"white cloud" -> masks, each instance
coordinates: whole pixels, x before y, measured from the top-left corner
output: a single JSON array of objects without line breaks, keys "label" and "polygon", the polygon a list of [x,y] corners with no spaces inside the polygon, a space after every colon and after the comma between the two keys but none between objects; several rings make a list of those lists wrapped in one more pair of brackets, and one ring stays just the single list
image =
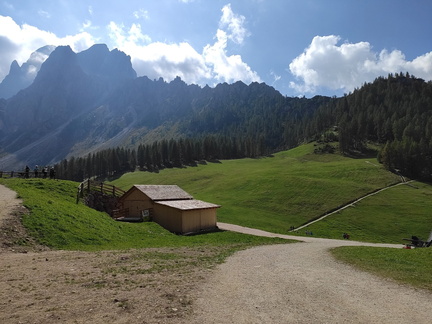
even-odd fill
[{"label": "white cloud", "polygon": [[[110,39],[109,47],[118,49],[131,56],[133,66],[139,76],[145,75],[153,79],[161,77],[168,81],[172,80],[177,76],[181,77],[186,83],[207,84],[215,85],[218,81],[231,83],[240,80],[246,83],[256,81],[261,82],[260,76],[243,60],[240,55],[231,55],[227,52],[230,42],[240,44],[244,42],[249,33],[244,26],[245,18],[233,12],[230,5],[222,7],[222,13],[219,23],[219,28],[216,32],[214,43],[197,50],[190,43],[182,42],[169,44],[161,42],[154,42],[151,37],[143,32],[140,24],[134,23],[129,26],[111,21],[106,28]],[[89,32],[97,29],[90,20],[83,21],[80,33],[60,38],[54,34],[26,24],[21,26],[15,23],[12,18],[0,16],[0,49],[0,81],[8,73],[11,62],[16,59],[20,65],[27,60],[32,52],[45,45],[69,45],[76,53],[86,49],[100,40],[92,36]],[[145,18],[147,13],[144,9],[133,13],[137,17]],[[92,6],[87,9],[92,13]]]},{"label": "white cloud", "polygon": [[276,74],[274,71],[270,71],[270,74],[274,80],[272,84],[273,85],[281,79],[281,75]]},{"label": "white cloud", "polygon": [[291,82],[290,86],[300,93],[315,92],[317,88],[322,87],[334,90],[338,90],[351,91],[360,86],[365,82],[373,81],[377,76],[386,76],[390,73],[407,72],[418,77],[428,80],[432,80],[432,52],[426,54],[417,58],[412,61],[406,61],[404,54],[398,50],[394,50],[390,52],[383,50],[378,54],[372,50],[371,46],[368,42],[350,43],[344,43],[339,46],[340,36],[331,35],[329,36],[315,36],[307,49],[290,63],[289,68],[292,74],[302,81],[298,82]]},{"label": "white cloud", "polygon": [[49,14],[47,11],[42,10],[38,10],[38,13],[41,17],[46,18],[51,18],[50,12]]},{"label": "white cloud", "polygon": [[206,64],[212,67],[212,73],[214,78],[219,82],[226,82],[231,83],[240,80],[246,83],[249,83],[255,81],[259,82],[261,81],[257,73],[252,70],[242,59],[240,55],[234,55],[228,56],[226,52],[228,36],[226,32],[219,29],[216,36],[217,40],[215,44],[206,46],[203,51],[203,56]]},{"label": "white cloud", "polygon": [[176,76],[180,76],[185,82],[192,83],[196,83],[200,80],[210,76],[207,68],[200,54],[193,49],[191,45],[187,43],[171,44],[156,42],[151,43],[150,37],[142,33],[141,28],[139,24],[134,24],[128,29],[123,25],[111,22],[108,28],[110,37],[117,48],[118,48],[131,56],[133,66],[139,76],[147,76],[153,79],[161,77],[168,81],[173,80]]},{"label": "white cloud", "polygon": [[111,21],[107,28],[109,32],[109,36],[115,43],[120,49],[124,49],[128,54],[128,50],[133,50],[137,47],[144,44],[148,44],[151,40],[150,36],[146,35],[142,33],[140,24],[132,24],[128,31],[123,24],[118,24],[112,21]]},{"label": "white cloud", "polygon": [[149,14],[147,10],[143,9],[138,9],[140,10],[137,10],[133,12],[133,16],[137,19],[149,19]]},{"label": "white cloud", "polygon": [[203,50],[203,56],[206,64],[212,68],[212,74],[214,79],[218,82],[226,82],[230,83],[240,80],[246,83],[255,82],[261,82],[261,80],[257,73],[251,69],[249,65],[243,61],[240,55],[227,55],[228,39],[238,44],[242,44],[249,33],[244,26],[245,21],[245,17],[234,13],[231,8],[230,3],[222,8],[222,16],[219,23],[219,28],[216,33],[216,41],[213,45],[207,44]]},{"label": "white cloud", "polygon": [[60,38],[53,33],[42,30],[30,25],[24,24],[20,26],[10,17],[0,15],[0,48],[2,49],[0,52],[0,81],[8,74],[10,66],[13,60],[17,60],[20,65],[28,59],[32,52],[45,45],[70,45],[75,52],[78,52],[86,49],[95,43],[95,39],[87,32],[81,32],[75,35],[70,35]]},{"label": "white cloud", "polygon": [[139,76],[145,75],[153,79],[161,77],[169,82],[179,75],[186,83],[195,83],[199,84],[223,82],[234,82],[240,80],[246,83],[254,81],[261,81],[259,77],[242,59],[240,55],[227,55],[228,40],[238,43],[243,42],[248,33],[243,26],[245,17],[235,15],[229,5],[222,8],[222,17],[220,21],[220,28],[226,28],[227,32],[221,29],[217,30],[215,43],[206,45],[201,54],[189,44],[184,42],[176,44],[169,44],[158,42],[151,42],[150,36],[142,34],[140,24],[134,24],[129,28],[123,25],[112,22],[108,25],[109,34],[114,46],[118,48],[131,56],[134,68]]},{"label": "white cloud", "polygon": [[85,20],[82,24],[82,30],[86,29],[91,28],[92,24],[93,23],[89,20]]},{"label": "white cloud", "polygon": [[245,21],[245,17],[240,15],[235,14],[232,10],[230,3],[222,8],[222,16],[219,23],[219,28],[223,29],[227,28],[229,32],[228,37],[229,39],[238,44],[242,44],[244,40],[249,34],[247,30],[244,26]]},{"label": "white cloud", "polygon": [[161,77],[168,81],[172,80],[178,76],[187,83],[197,83],[210,77],[210,72],[201,55],[187,43],[173,44],[168,44],[155,42],[141,49],[140,55],[133,58],[134,67],[139,75],[145,75],[153,79]]}]

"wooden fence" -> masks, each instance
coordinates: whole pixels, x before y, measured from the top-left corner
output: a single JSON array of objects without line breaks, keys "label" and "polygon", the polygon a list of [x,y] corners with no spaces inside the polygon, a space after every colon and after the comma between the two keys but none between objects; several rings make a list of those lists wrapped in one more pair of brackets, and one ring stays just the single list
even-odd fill
[{"label": "wooden fence", "polygon": [[117,197],[121,197],[125,192],[125,191],[117,187],[103,182],[99,182],[91,180],[85,180],[78,186],[77,199],[77,204],[79,200],[79,199],[83,197],[85,192],[86,193],[95,192],[99,192],[103,194],[112,196]]},{"label": "wooden fence", "polygon": [[112,218],[116,219],[127,218],[129,215],[129,208],[122,208],[124,209],[119,209],[113,210],[112,214]]}]

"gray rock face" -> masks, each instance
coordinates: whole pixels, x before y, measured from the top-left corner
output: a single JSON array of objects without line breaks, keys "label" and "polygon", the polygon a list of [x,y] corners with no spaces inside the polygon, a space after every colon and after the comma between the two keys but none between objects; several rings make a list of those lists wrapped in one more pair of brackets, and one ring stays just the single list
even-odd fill
[{"label": "gray rock face", "polygon": [[16,94],[21,90],[31,85],[40,69],[42,64],[49,56],[55,48],[55,46],[48,45],[38,49],[37,51],[33,52],[28,60],[20,67],[16,60],[12,62],[9,73],[0,84],[0,98],[8,99]]}]

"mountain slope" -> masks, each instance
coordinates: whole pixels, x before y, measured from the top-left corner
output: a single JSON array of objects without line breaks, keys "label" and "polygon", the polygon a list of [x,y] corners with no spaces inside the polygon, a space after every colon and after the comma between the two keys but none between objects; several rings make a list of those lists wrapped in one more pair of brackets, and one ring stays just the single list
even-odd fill
[{"label": "mountain slope", "polygon": [[[141,144],[151,144],[156,141],[186,138],[202,138],[210,135],[247,144],[241,150],[249,149],[254,145],[264,148],[256,151],[268,153],[290,148],[311,140],[338,141],[341,152],[348,154],[362,152],[370,140],[383,146],[388,143],[379,158],[389,169],[396,168],[415,176],[432,177],[432,84],[405,74],[380,78],[341,98],[315,97],[310,99],[285,97],[273,88],[265,84],[237,82],[233,84],[219,84],[213,88],[206,86],[188,85],[179,78],[167,83],[163,79],[151,80],[145,76],[137,78],[128,56],[117,50],[109,51],[106,45],[100,44],[76,54],[68,47],[57,47],[44,63],[32,84],[11,98],[0,100],[0,164],[3,169],[19,168],[27,164],[51,164],[72,156],[81,157],[104,149],[117,147],[136,148]],[[255,156],[248,151],[244,156]]]},{"label": "mountain slope", "polygon": [[28,164],[41,164],[54,163],[70,155],[81,156],[105,148],[120,146],[136,147],[139,143],[150,143],[157,140],[185,137],[193,137],[211,134],[239,137],[261,138],[271,150],[297,144],[297,138],[287,138],[288,120],[298,119],[313,112],[322,103],[331,99],[323,97],[313,99],[287,98],[271,87],[264,84],[253,83],[248,86],[241,82],[229,85],[221,84],[213,88],[188,85],[178,78],[168,83],[161,79],[152,81],[146,77],[138,78],[130,63],[130,57],[116,50],[110,52],[105,45],[95,45],[86,51],[76,54],[68,47],[58,47],[43,64],[33,84],[2,104],[4,108],[0,121],[1,131],[4,135],[1,145],[5,155],[0,161],[4,169]]},{"label": "mountain slope", "polygon": [[55,48],[55,46],[48,45],[40,48],[31,54],[30,58],[20,67],[17,62],[18,61],[13,61],[11,65],[9,74],[6,76],[0,84],[0,98],[4,98],[7,99],[18,93],[21,90],[31,85],[35,78],[42,64],[52,52]]},{"label": "mountain slope", "polygon": [[[15,96],[6,101],[2,117],[2,130],[3,136],[1,144],[4,151],[15,156],[13,164],[7,161],[10,157],[2,161],[6,167],[18,164],[31,163],[45,164],[64,157],[75,143],[73,138],[68,137],[63,131],[70,121],[96,106],[112,91],[126,80],[135,78],[136,74],[131,65],[129,57],[118,51],[109,51],[105,45],[95,45],[86,51],[76,54],[67,46],[58,46],[44,63],[33,83],[28,87]],[[95,61],[101,63],[95,66]],[[123,73],[118,73],[119,68]]]}]

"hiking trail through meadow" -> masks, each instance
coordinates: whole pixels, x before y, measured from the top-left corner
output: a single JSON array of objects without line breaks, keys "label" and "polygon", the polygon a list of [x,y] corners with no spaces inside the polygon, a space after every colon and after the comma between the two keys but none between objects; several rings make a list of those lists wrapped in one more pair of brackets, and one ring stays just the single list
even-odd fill
[{"label": "hiking trail through meadow", "polygon": [[[346,245],[364,245],[402,248],[402,245],[374,244],[343,240],[333,240],[276,234],[229,224],[217,223],[220,228],[249,234],[300,240],[305,242],[256,247],[235,253],[222,264],[208,271],[168,275],[163,273],[151,275],[154,280],[147,285],[135,287],[133,283],[140,278],[124,278],[121,285],[117,285],[122,277],[120,273],[113,279],[112,275],[104,273],[105,265],[120,262],[126,263],[132,251],[81,252],[77,251],[49,251],[21,253],[0,249],[0,323],[155,323],[219,323],[248,323],[396,323],[413,322],[417,324],[429,323],[432,316],[432,292],[416,289],[357,270],[350,266],[335,260],[328,249]],[[9,217],[13,217],[13,210],[21,205],[14,192],[0,185],[0,224]],[[184,279],[181,286],[173,286],[173,278],[181,275]],[[171,306],[178,298],[180,306]],[[180,307],[184,307],[184,312],[180,315]]]}]

